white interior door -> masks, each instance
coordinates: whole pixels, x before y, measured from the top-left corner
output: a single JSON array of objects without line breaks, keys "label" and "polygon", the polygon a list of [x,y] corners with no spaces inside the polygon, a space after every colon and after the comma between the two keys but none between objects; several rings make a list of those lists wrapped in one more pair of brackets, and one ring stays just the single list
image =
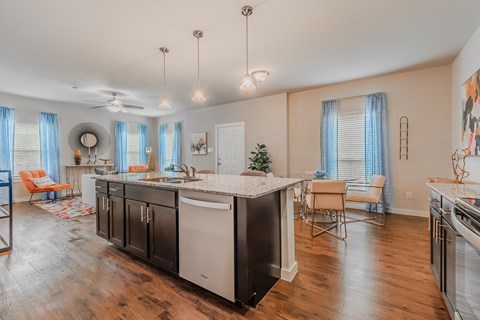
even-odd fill
[{"label": "white interior door", "polygon": [[240,123],[235,123],[216,125],[216,172],[222,174],[240,174],[245,170],[244,161],[244,122]]}]

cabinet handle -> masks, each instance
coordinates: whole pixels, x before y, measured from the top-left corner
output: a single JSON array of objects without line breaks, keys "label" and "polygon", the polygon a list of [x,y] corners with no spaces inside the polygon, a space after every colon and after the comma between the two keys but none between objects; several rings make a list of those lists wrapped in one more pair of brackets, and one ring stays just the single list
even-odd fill
[{"label": "cabinet handle", "polygon": [[144,220],[144,208],[145,207],[141,206],[141,222],[145,221]]},{"label": "cabinet handle", "polygon": [[115,192],[119,190],[116,188],[110,188],[110,192],[111,191]]},{"label": "cabinet handle", "polygon": [[146,209],[147,223],[149,223],[152,219],[152,217],[151,212],[152,212],[150,207],[147,207]]},{"label": "cabinet handle", "polygon": [[436,243],[440,242],[439,241],[439,229],[440,221],[435,221],[436,238]]},{"label": "cabinet handle", "polygon": [[105,198],[106,197],[102,196],[102,210],[105,210]]},{"label": "cabinet handle", "polygon": [[110,201],[107,197],[106,199],[106,210],[109,211],[110,211],[111,207],[111,199]]},{"label": "cabinet handle", "polygon": [[96,186],[97,189],[102,189],[102,187],[100,186]]}]

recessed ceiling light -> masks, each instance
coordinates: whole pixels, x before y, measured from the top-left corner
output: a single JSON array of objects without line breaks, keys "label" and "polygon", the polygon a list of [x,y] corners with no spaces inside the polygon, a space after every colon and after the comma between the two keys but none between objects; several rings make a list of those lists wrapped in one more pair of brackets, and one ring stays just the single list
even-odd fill
[{"label": "recessed ceiling light", "polygon": [[71,88],[74,89],[79,89],[79,87],[78,86],[72,85]]}]

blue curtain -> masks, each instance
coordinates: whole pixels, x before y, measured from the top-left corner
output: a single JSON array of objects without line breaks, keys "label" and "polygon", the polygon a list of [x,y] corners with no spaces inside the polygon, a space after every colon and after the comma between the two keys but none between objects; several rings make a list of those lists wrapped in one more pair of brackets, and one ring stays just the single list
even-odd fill
[{"label": "blue curtain", "polygon": [[[40,155],[42,168],[51,179],[56,183],[60,183],[60,164],[59,141],[58,118],[56,114],[47,113],[41,112],[39,121],[40,137]],[[42,195],[42,199],[50,198],[51,199],[55,198],[60,195],[60,191]]]},{"label": "blue curtain", "polygon": [[[14,116],[15,112],[14,109],[9,108],[5,107],[0,107],[0,169],[5,170],[13,170],[13,161],[14,139]],[[5,204],[9,202],[9,196],[7,188],[0,188],[0,204]]]},{"label": "blue curtain", "polygon": [[337,102],[336,100],[322,101],[323,107],[321,144],[322,162],[322,169],[327,172],[327,176],[332,179],[336,179],[338,175],[338,125]]},{"label": "blue curtain", "polygon": [[159,168],[162,172],[168,165],[169,167],[170,163],[167,163],[169,158],[171,158],[167,156],[166,146],[167,132],[167,125],[162,123],[159,127],[159,161],[160,165]]},{"label": "blue curtain", "polygon": [[148,145],[147,138],[147,125],[145,124],[138,124],[139,142],[139,160],[140,164],[148,164],[148,155],[145,151]]},{"label": "blue curtain", "polygon": [[[159,127],[159,152],[160,166],[160,170],[163,170],[171,164],[180,164],[181,160],[181,123],[175,123],[173,124],[161,124]],[[172,139],[172,150],[167,150],[167,139]],[[169,129],[173,131],[172,135],[168,135]]]},{"label": "blue curtain", "polygon": [[383,196],[384,208],[382,208],[385,212],[389,212],[391,203],[390,185],[391,185],[388,156],[387,119],[387,111],[385,93],[376,93],[367,96],[365,102],[365,171],[366,179],[369,180],[373,174],[378,174],[386,177],[385,185],[383,191]]},{"label": "blue curtain", "polygon": [[174,123],[173,125],[174,129],[173,138],[172,159],[172,163],[176,164],[180,164],[181,160],[181,124],[179,123]]},{"label": "blue curtain", "polygon": [[127,142],[127,135],[128,131],[126,122],[116,121],[115,124],[115,158],[117,170],[121,173],[128,171]]}]

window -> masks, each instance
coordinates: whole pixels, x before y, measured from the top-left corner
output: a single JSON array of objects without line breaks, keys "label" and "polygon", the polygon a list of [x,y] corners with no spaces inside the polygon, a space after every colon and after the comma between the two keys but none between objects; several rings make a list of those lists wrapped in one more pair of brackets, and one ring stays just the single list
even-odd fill
[{"label": "window", "polygon": [[18,177],[18,172],[25,170],[41,169],[40,147],[39,126],[39,114],[31,111],[23,111],[17,109],[15,112],[14,146],[14,168],[13,173],[15,177]]},{"label": "window", "polygon": [[361,181],[365,181],[365,120],[364,107],[362,101],[355,100],[342,102],[340,105],[338,116],[338,179],[343,180],[356,179]]},{"label": "window", "polygon": [[127,126],[127,165],[129,166],[136,165],[140,164],[139,141],[139,137],[138,126],[137,124],[132,124],[128,123]]},{"label": "window", "polygon": [[168,165],[173,163],[173,150],[174,130],[174,125],[172,124],[168,124],[167,126],[166,124],[165,143],[165,149],[166,151],[164,159],[165,163]]}]

